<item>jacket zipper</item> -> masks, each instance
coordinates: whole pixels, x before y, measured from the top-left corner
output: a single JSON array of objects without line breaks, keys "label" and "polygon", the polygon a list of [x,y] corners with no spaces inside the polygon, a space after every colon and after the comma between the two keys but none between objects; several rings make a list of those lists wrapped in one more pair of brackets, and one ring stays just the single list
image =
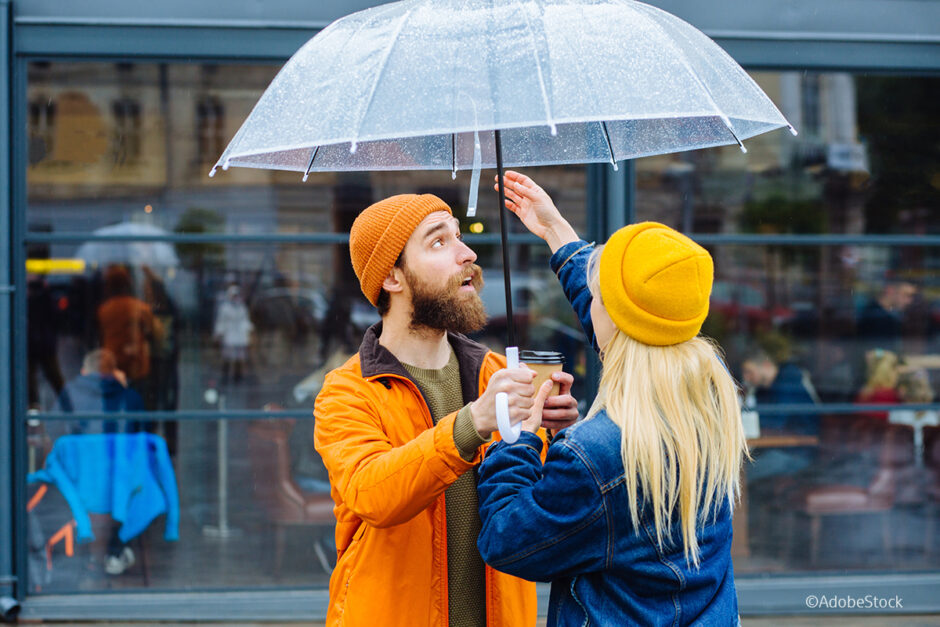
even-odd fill
[{"label": "jacket zipper", "polygon": [[[443,575],[442,580],[445,592],[441,609],[442,622],[440,627],[449,627],[449,600],[447,550],[446,503],[443,507],[443,523],[439,532],[443,539],[443,559],[439,558],[443,567]],[[402,375],[389,373],[389,374],[376,375],[367,379],[371,381],[380,380],[384,378],[394,378],[403,382],[421,398],[427,427],[431,428],[435,427],[427,400],[415,382]],[[445,499],[443,492],[439,499]],[[389,385],[385,385],[386,389],[391,389]]]}]

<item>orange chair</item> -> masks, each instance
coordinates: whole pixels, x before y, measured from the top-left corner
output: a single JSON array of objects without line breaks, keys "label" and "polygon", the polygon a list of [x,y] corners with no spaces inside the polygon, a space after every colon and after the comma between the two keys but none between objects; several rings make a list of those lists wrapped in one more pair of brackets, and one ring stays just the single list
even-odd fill
[{"label": "orange chair", "polygon": [[324,533],[332,533],[335,523],[333,512],[334,503],[330,494],[306,493],[299,488],[291,476],[289,437],[295,423],[294,419],[262,419],[253,421],[249,427],[249,451],[252,467],[254,496],[264,508],[269,520],[275,525],[275,574],[279,574],[285,549],[287,528],[294,526],[307,526],[319,529],[314,543],[314,550],[320,565],[328,575],[333,570],[323,544]]}]

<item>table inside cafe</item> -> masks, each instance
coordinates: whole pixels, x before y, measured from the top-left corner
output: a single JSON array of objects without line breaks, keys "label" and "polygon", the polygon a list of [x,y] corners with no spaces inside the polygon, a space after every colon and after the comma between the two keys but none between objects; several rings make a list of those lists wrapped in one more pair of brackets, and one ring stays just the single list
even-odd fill
[{"label": "table inside cafe", "polygon": [[[734,512],[733,523],[733,541],[731,549],[732,558],[750,558],[750,546],[748,526],[748,515],[747,464],[746,462],[742,470],[740,500]],[[755,437],[747,439],[748,447],[752,451],[763,448],[777,448],[819,446],[819,437],[811,435],[776,433],[767,432]]]}]

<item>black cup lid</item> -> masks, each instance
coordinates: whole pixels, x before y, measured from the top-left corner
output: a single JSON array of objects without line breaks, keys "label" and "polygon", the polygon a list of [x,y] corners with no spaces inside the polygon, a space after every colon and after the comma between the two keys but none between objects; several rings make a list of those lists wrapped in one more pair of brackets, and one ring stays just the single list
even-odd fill
[{"label": "black cup lid", "polygon": [[561,352],[550,351],[522,350],[520,353],[520,361],[532,364],[564,364],[565,360],[564,356]]}]

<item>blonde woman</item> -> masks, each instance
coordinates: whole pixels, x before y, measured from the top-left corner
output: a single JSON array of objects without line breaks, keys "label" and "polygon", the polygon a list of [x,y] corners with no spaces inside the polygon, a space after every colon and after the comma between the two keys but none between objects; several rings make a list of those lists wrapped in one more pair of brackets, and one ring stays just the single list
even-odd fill
[{"label": "blonde woman", "polygon": [[[857,395],[856,402],[862,404],[900,404],[902,400],[898,387],[900,375],[900,360],[895,352],[877,348],[867,352],[865,356],[867,378],[864,386]],[[861,415],[888,421],[888,412],[868,412]]]},{"label": "blonde woman", "polygon": [[725,368],[714,344],[697,336],[707,312],[714,268],[709,253],[682,234],[657,223],[634,224],[617,231],[602,249],[580,240],[542,189],[521,173],[506,172],[507,206],[553,249],[552,265],[586,332],[600,352],[603,365],[599,393],[585,420],[557,434],[542,464],[539,407],[548,390],[540,388],[531,417],[522,423],[524,431],[515,443],[497,442],[490,448],[481,467],[478,487],[482,526],[478,546],[486,562],[497,569],[527,579],[553,582],[547,625],[738,625],[737,603],[730,552],[732,537],[731,514],[746,446],[741,423],[736,385]]}]

